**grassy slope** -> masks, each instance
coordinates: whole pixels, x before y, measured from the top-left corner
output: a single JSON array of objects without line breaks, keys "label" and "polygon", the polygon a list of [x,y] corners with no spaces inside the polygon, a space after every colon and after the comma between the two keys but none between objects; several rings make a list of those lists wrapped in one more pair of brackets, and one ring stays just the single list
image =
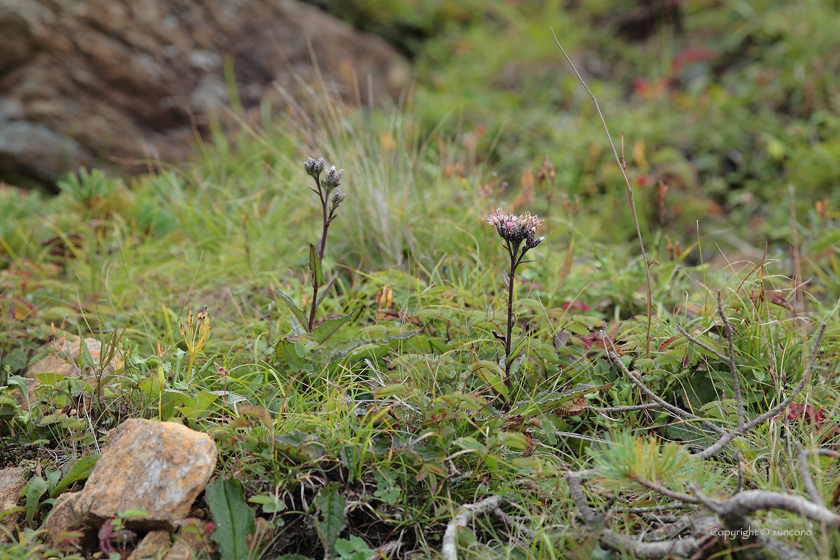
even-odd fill
[{"label": "grassy slope", "polygon": [[[675,324],[692,324],[708,344],[723,351],[725,343],[715,332],[715,292],[721,289],[735,333],[736,351],[749,416],[768,410],[797,382],[811,353],[809,338],[820,320],[829,324],[812,383],[797,401],[836,415],[837,293],[840,270],[834,214],[814,210],[830,182],[831,139],[812,146],[812,134],[828,136],[837,113],[830,95],[819,112],[780,111],[767,90],[724,73],[719,83],[689,84],[658,100],[644,100],[621,88],[655,45],[599,51],[616,63],[611,82],[592,81],[614,130],[633,131],[631,177],[669,177],[668,219],[656,220],[654,187],[638,187],[652,272],[655,311],[651,356],[645,356],[644,275],[622,189],[586,96],[565,72],[543,28],[546,16],[525,6],[500,29],[490,24],[434,39],[418,62],[427,82],[406,112],[371,115],[310,96],[315,121],[281,118],[261,132],[243,133],[231,144],[218,129],[213,146],[199,145],[196,165],[138,178],[129,185],[99,174],[65,184],[55,200],[2,193],[1,354],[13,377],[66,317],[64,332],[101,336],[119,330],[128,366],[108,382],[104,400],[88,399],[88,413],[99,428],[108,429],[127,416],[176,419],[216,436],[221,469],[243,480],[248,496],[278,494],[285,503],[269,558],[286,553],[323,554],[306,520],[318,490],[330,480],[353,492],[347,530],[374,547],[402,537],[404,553],[436,556],[445,526],[458,506],[497,493],[512,499],[506,510],[527,520],[532,536],[484,520],[462,540],[462,555],[555,558],[585,537],[562,476],[587,464],[587,447],[623,430],[703,445],[704,434],[660,411],[599,414],[540,402],[540,392],[560,392],[581,383],[612,386],[586,396],[593,406],[618,406],[646,402],[607,360],[592,335],[604,330],[645,383],[665,399],[728,426],[736,420],[727,365],[679,336]],[[519,198],[518,209],[547,210],[546,184],[518,189],[524,165],[534,170],[547,153],[559,175],[543,243],[520,273],[517,292],[518,326],[529,334],[514,411],[501,414],[481,360],[499,360],[499,348],[491,330],[504,331],[503,253],[493,230],[479,221],[487,210]],[[345,313],[361,305],[361,316],[323,345],[301,345],[279,358],[273,347],[293,331],[280,291],[299,303],[307,297],[306,255],[318,235],[317,210],[300,162],[313,154],[345,169],[346,201],[331,232],[324,266],[340,273],[337,289],[319,313]],[[789,431],[811,448],[837,439],[828,422],[821,434],[804,420],[763,425],[713,461],[690,460],[662,478],[675,486],[704,472],[709,495],[728,494],[734,487],[732,451],[741,450],[745,485],[801,493],[803,486],[782,434]],[[90,389],[63,381],[40,390],[41,403],[28,415],[2,395],[5,464],[40,456],[48,471],[91,452],[95,435],[72,421],[44,422]],[[774,23],[788,51],[818,36],[823,8],[806,2],[805,30],[781,24],[784,8],[741,18],[760,30]],[[196,312],[206,304],[213,321],[210,339],[196,356],[196,375],[187,376],[190,354],[178,329],[191,304]],[[595,8],[558,19],[555,28],[577,53],[595,48],[604,37],[580,23],[599,20]],[[758,246],[775,241],[762,269],[761,256],[720,250],[714,229],[725,225]],[[524,73],[511,91],[479,85],[517,59],[545,70]],[[686,24],[690,30],[717,29],[738,17],[722,9],[693,15]],[[840,540],[818,533],[796,539],[808,552],[834,558]],[[641,455],[616,452],[601,461],[641,473],[651,461],[651,451]],[[825,502],[835,489],[836,469],[823,457],[813,472]],[[615,514],[609,526],[630,535],[657,526],[629,514]],[[662,498],[630,484],[619,484],[620,498],[638,506],[656,503]],[[270,423],[231,424],[247,404],[272,411]],[[798,307],[797,317],[783,307],[751,299],[763,289],[779,291]],[[734,146],[748,155],[742,177],[718,160]],[[803,526],[801,520],[774,513],[762,521],[787,530]],[[766,49],[761,64],[778,62],[782,76],[794,56]],[[616,488],[605,483],[591,487],[593,502],[607,504]],[[788,155],[773,163],[766,134],[777,134]],[[465,44],[450,66],[435,63],[455,40]],[[428,126],[454,107],[441,135],[427,136]],[[580,195],[579,212],[564,211],[559,194]],[[728,212],[716,218],[695,209],[698,204],[722,204]],[[798,264],[786,252],[792,225],[798,233]],[[810,284],[795,296],[791,291],[796,265]],[[515,185],[502,193],[489,174],[495,169]],[[797,194],[791,219],[787,185],[796,178]],[[287,435],[299,432],[310,436],[305,445]],[[171,391],[160,395],[159,370]],[[796,155],[815,158],[807,169]],[[680,257],[667,248],[681,241]],[[779,105],[793,94],[779,91]]]}]

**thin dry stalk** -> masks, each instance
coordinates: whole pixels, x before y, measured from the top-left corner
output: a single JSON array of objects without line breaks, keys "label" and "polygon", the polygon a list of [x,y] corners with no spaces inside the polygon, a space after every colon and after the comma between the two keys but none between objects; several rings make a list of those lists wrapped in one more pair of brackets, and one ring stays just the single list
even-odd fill
[{"label": "thin dry stalk", "polygon": [[734,338],[732,329],[730,324],[723,309],[722,298],[719,290],[717,293],[717,305],[718,313],[724,325],[729,349],[729,356],[726,360],[729,364],[737,410],[738,426],[742,428],[745,423],[745,418],[743,401],[735,359],[734,346]]},{"label": "thin dry stalk", "polygon": [[607,355],[613,363],[618,365],[627,379],[633,383],[646,395],[663,408],[682,418],[689,420],[699,420],[702,425],[708,428],[716,433],[725,437],[727,432],[716,425],[695,415],[669,404],[644,385],[640,380],[630,373],[626,366],[622,363],[618,354],[614,352],[607,352]]},{"label": "thin dry stalk", "polygon": [[557,45],[572,68],[577,77],[592,99],[598,113],[618,165],[625,180],[629,201],[640,246],[644,262],[646,274],[647,306],[647,319],[646,352],[647,357],[650,357],[652,314],[652,297],[650,267],[646,254],[636,209],[632,188],[625,168],[617,152],[596,98],[587,85],[567,54],[560,44],[552,28],[550,28],[553,37]]},{"label": "thin dry stalk", "polygon": [[[634,557],[641,558],[656,559],[676,556],[688,558],[694,556],[701,548],[704,541],[691,537],[659,542],[642,542],[614,532],[607,528],[602,528],[599,537],[602,542],[613,549],[631,551]],[[578,508],[579,512],[588,526],[592,527],[596,525],[596,515],[587,502],[582,486],[582,478],[593,475],[593,470],[567,474],[567,481],[570,494]]]},{"label": "thin dry stalk", "polygon": [[710,346],[706,344],[697,338],[688,333],[684,328],[677,324],[676,327],[682,335],[686,337],[689,341],[697,345],[716,356],[716,357],[722,361],[727,362],[729,361],[727,357]]},{"label": "thin dry stalk", "polygon": [[817,335],[814,345],[810,361],[803,374],[800,383],[792,390],[791,394],[778,405],[744,425],[722,436],[716,443],[697,455],[700,459],[705,459],[713,456],[720,452],[728,443],[736,437],[748,431],[770,419],[785,409],[810,381],[817,354],[821,345],[823,337],[827,324],[823,323]]},{"label": "thin dry stalk", "polygon": [[808,454],[801,444],[796,443],[799,474],[800,474],[807,494],[812,502],[819,505],[823,504],[822,498],[817,490],[809,471]]}]

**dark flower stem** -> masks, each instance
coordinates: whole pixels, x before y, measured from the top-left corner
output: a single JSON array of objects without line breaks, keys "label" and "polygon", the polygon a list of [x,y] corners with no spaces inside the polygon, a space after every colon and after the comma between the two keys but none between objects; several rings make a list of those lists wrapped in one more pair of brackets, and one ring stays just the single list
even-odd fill
[{"label": "dark flower stem", "polygon": [[503,405],[504,412],[509,412],[510,406],[511,376],[510,372],[513,360],[511,359],[513,330],[515,319],[513,307],[515,276],[516,271],[527,249],[527,248],[520,253],[520,242],[511,243],[507,241],[506,246],[511,259],[510,272],[508,278],[508,306],[507,329],[505,341],[505,376],[504,383],[508,391],[508,397]]},{"label": "dark flower stem", "polygon": [[505,385],[508,390],[508,397],[503,406],[505,412],[509,412],[509,406],[511,383],[510,374],[511,362],[510,358],[512,343],[512,334],[514,322],[513,304],[514,290],[515,272],[518,264],[517,257],[518,247],[514,249],[508,246],[511,259],[511,263],[508,286],[508,306],[507,329],[505,344]]},{"label": "dark flower stem", "polygon": [[[327,234],[330,223],[327,213],[328,200],[323,191],[319,177],[314,177],[318,190],[318,194],[322,207],[322,217],[323,223],[322,232],[317,250],[319,259],[323,260],[325,252]],[[319,287],[317,276],[312,278],[313,290],[312,301],[308,325],[308,331],[312,332],[314,328],[314,323],[316,312]]]}]

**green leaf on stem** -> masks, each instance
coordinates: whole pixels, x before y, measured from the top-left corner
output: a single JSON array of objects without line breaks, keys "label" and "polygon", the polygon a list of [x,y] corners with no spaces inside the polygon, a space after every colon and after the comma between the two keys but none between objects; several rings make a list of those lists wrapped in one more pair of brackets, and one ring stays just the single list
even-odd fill
[{"label": "green leaf on stem", "polygon": [[335,333],[340,328],[347,323],[355,319],[358,315],[362,307],[356,307],[353,311],[346,315],[333,319],[328,320],[313,330],[310,334],[318,343],[323,343]]},{"label": "green leaf on stem", "polygon": [[323,278],[322,263],[317,251],[314,245],[310,244],[309,269],[313,276],[313,285],[317,286],[321,286]]},{"label": "green leaf on stem", "polygon": [[316,301],[316,308],[318,307],[328,294],[333,286],[338,276],[337,271],[329,280],[319,291]]},{"label": "green leaf on stem", "polygon": [[279,292],[280,297],[281,297],[286,305],[290,310],[295,318],[302,328],[306,329],[306,325],[308,324],[308,319],[305,313],[297,307],[290,297],[283,292]]}]

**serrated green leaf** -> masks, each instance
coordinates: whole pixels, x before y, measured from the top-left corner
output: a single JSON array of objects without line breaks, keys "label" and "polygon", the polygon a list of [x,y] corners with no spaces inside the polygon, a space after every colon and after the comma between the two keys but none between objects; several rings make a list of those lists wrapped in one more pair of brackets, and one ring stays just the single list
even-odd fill
[{"label": "serrated green leaf", "polygon": [[335,319],[329,319],[315,329],[310,333],[312,337],[320,343],[324,343],[328,339],[339,329],[344,325],[357,317],[361,307],[356,307],[351,313]]},{"label": "serrated green leaf", "polygon": [[326,550],[328,550],[330,559],[335,556],[335,544],[341,532],[346,525],[344,510],[346,502],[339,492],[339,483],[331,483],[323,488],[316,499],[316,504],[323,518],[317,527],[319,536]]},{"label": "serrated green leaf", "polygon": [[244,537],[255,532],[254,512],[245,501],[241,483],[234,479],[227,479],[214,481],[206,487],[205,493],[216,527],[212,534],[213,539],[219,544],[219,548],[222,558],[229,560],[243,560],[248,558],[249,553]]},{"label": "serrated green leaf", "polygon": [[298,322],[301,327],[305,329],[308,324],[308,319],[305,313],[300,309],[296,305],[293,301],[289,296],[282,292],[278,292],[280,296],[286,305],[292,313],[293,317]]}]

